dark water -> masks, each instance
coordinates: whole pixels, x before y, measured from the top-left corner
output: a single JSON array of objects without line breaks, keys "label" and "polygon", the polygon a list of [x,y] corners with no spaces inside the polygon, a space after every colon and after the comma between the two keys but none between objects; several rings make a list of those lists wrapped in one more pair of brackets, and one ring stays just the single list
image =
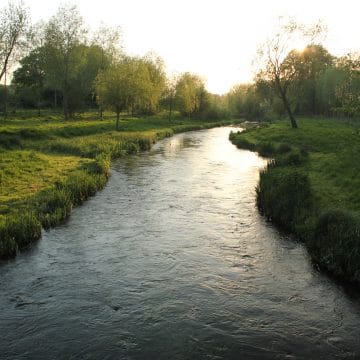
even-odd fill
[{"label": "dark water", "polygon": [[149,153],[118,160],[114,165],[108,187],[75,211],[67,223],[44,234],[42,240],[30,251],[21,255],[16,260],[0,265],[0,359],[294,359],[333,359],[360,358],[360,303],[346,296],[341,288],[313,269],[303,247],[281,235],[260,217],[254,205],[254,190],[263,161],[252,153],[236,149],[227,139],[230,128],[223,128],[177,135],[160,143]]}]

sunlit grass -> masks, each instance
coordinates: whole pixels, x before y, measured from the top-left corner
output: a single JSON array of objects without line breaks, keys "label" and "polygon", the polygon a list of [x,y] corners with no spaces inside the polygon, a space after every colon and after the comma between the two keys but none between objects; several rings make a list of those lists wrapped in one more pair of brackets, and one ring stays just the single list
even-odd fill
[{"label": "sunlit grass", "polygon": [[50,155],[28,150],[12,151],[5,152],[0,155],[0,204],[4,203],[8,201],[12,201],[27,197],[32,195],[36,192],[48,187],[52,183],[65,179],[69,174],[72,171],[91,161],[91,160],[70,156],[54,155]]}]

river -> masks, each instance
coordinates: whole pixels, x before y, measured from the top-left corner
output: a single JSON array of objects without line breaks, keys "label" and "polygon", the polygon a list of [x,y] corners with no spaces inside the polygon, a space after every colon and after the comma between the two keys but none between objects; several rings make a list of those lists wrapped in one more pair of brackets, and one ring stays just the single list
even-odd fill
[{"label": "river", "polygon": [[360,304],[358,299],[346,295],[343,288],[314,269],[303,246],[279,232],[262,218],[255,206],[255,190],[260,170],[266,162],[253,153],[237,149],[228,141],[229,127],[179,134],[158,143],[149,152],[116,160],[113,164],[110,179],[106,188],[74,211],[70,219],[64,224],[44,233],[42,238],[32,249],[0,265],[0,359],[328,359],[360,359]]}]

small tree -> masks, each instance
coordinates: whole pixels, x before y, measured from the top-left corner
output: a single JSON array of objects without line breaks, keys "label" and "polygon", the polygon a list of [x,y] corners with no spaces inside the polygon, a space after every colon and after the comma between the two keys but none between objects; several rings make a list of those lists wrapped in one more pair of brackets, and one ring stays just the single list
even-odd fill
[{"label": "small tree", "polygon": [[191,114],[199,110],[202,90],[204,89],[204,83],[202,79],[197,75],[186,72],[179,77],[176,86],[176,96],[177,104],[180,110],[183,114],[187,114],[190,119]]},{"label": "small tree", "polygon": [[95,88],[98,99],[98,103],[100,103],[101,109],[104,105],[108,106],[116,112],[116,130],[119,130],[119,126],[120,114],[126,106],[125,85],[123,82],[124,78],[124,74],[120,64],[111,65],[111,66],[104,70],[100,71],[95,81]]},{"label": "small tree", "polygon": [[257,62],[261,64],[262,69],[257,75],[257,80],[264,80],[269,82],[273,90],[281,100],[290,120],[292,128],[298,128],[297,123],[295,119],[292,107],[292,100],[291,96],[296,85],[300,69],[299,69],[297,60],[296,51],[291,51],[300,40],[314,42],[316,38],[322,34],[324,29],[323,25],[319,22],[316,24],[308,27],[291,20],[284,24],[280,24],[279,29],[273,37],[267,39],[263,45],[258,50]]},{"label": "small tree", "polygon": [[38,116],[40,116],[41,102],[41,98],[45,83],[45,75],[43,59],[43,48],[40,47],[35,49],[27,56],[20,60],[20,66],[14,73],[13,82],[17,87],[22,88],[26,88],[30,89],[34,93],[37,100]]},{"label": "small tree", "polygon": [[66,120],[72,115],[72,110],[69,105],[73,85],[76,80],[81,63],[83,59],[82,49],[79,45],[84,38],[86,31],[83,25],[83,20],[75,6],[61,6],[58,10],[56,15],[51,18],[45,29],[45,38],[46,60],[48,79],[47,79],[54,89],[62,91],[64,116]]},{"label": "small tree", "polygon": [[98,74],[95,83],[95,87],[98,98],[98,101],[114,110],[116,113],[116,130],[119,130],[120,115],[122,111],[127,110],[133,111],[134,107],[143,102],[146,97],[147,85],[146,68],[140,58],[127,57],[114,63],[106,69]]},{"label": "small tree", "polygon": [[29,21],[29,17],[28,12],[23,3],[10,1],[7,6],[1,10],[0,21],[0,81],[6,74],[9,69],[22,55],[28,44],[27,39],[27,33]]},{"label": "small tree", "polygon": [[[98,72],[102,72],[109,67],[112,62],[120,59],[122,55],[123,50],[123,46],[121,36],[121,27],[113,27],[115,28],[108,27],[102,24],[93,35],[92,45],[101,49],[101,55],[97,64]],[[103,111],[104,103],[103,105],[99,96],[98,98],[98,102],[100,117],[101,120],[103,120]]]}]

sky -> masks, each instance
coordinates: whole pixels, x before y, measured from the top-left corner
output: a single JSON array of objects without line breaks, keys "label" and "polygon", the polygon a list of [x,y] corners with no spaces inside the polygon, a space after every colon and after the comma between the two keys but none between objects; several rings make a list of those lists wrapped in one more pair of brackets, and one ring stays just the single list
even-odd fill
[{"label": "sky", "polygon": [[[360,0],[331,1],[327,0],[304,0],[300,1],[286,0],[159,0],[103,0],[99,1],[83,0],[74,0],[69,3],[77,5],[87,25],[93,30],[102,23],[112,26],[121,26],[125,50],[128,54],[141,56],[150,51],[157,53],[165,62],[169,74],[190,71],[203,77],[210,92],[220,94],[228,92],[234,84],[250,82],[255,74],[252,64],[257,49],[274,30],[280,16],[295,17],[299,22],[310,23],[320,19],[328,26],[327,38],[323,43],[332,55],[344,55],[350,51],[360,51],[360,26],[359,22]],[[33,22],[49,19],[64,1],[58,0],[23,0],[29,8]],[[0,5],[5,5],[7,0],[0,0]]]}]

